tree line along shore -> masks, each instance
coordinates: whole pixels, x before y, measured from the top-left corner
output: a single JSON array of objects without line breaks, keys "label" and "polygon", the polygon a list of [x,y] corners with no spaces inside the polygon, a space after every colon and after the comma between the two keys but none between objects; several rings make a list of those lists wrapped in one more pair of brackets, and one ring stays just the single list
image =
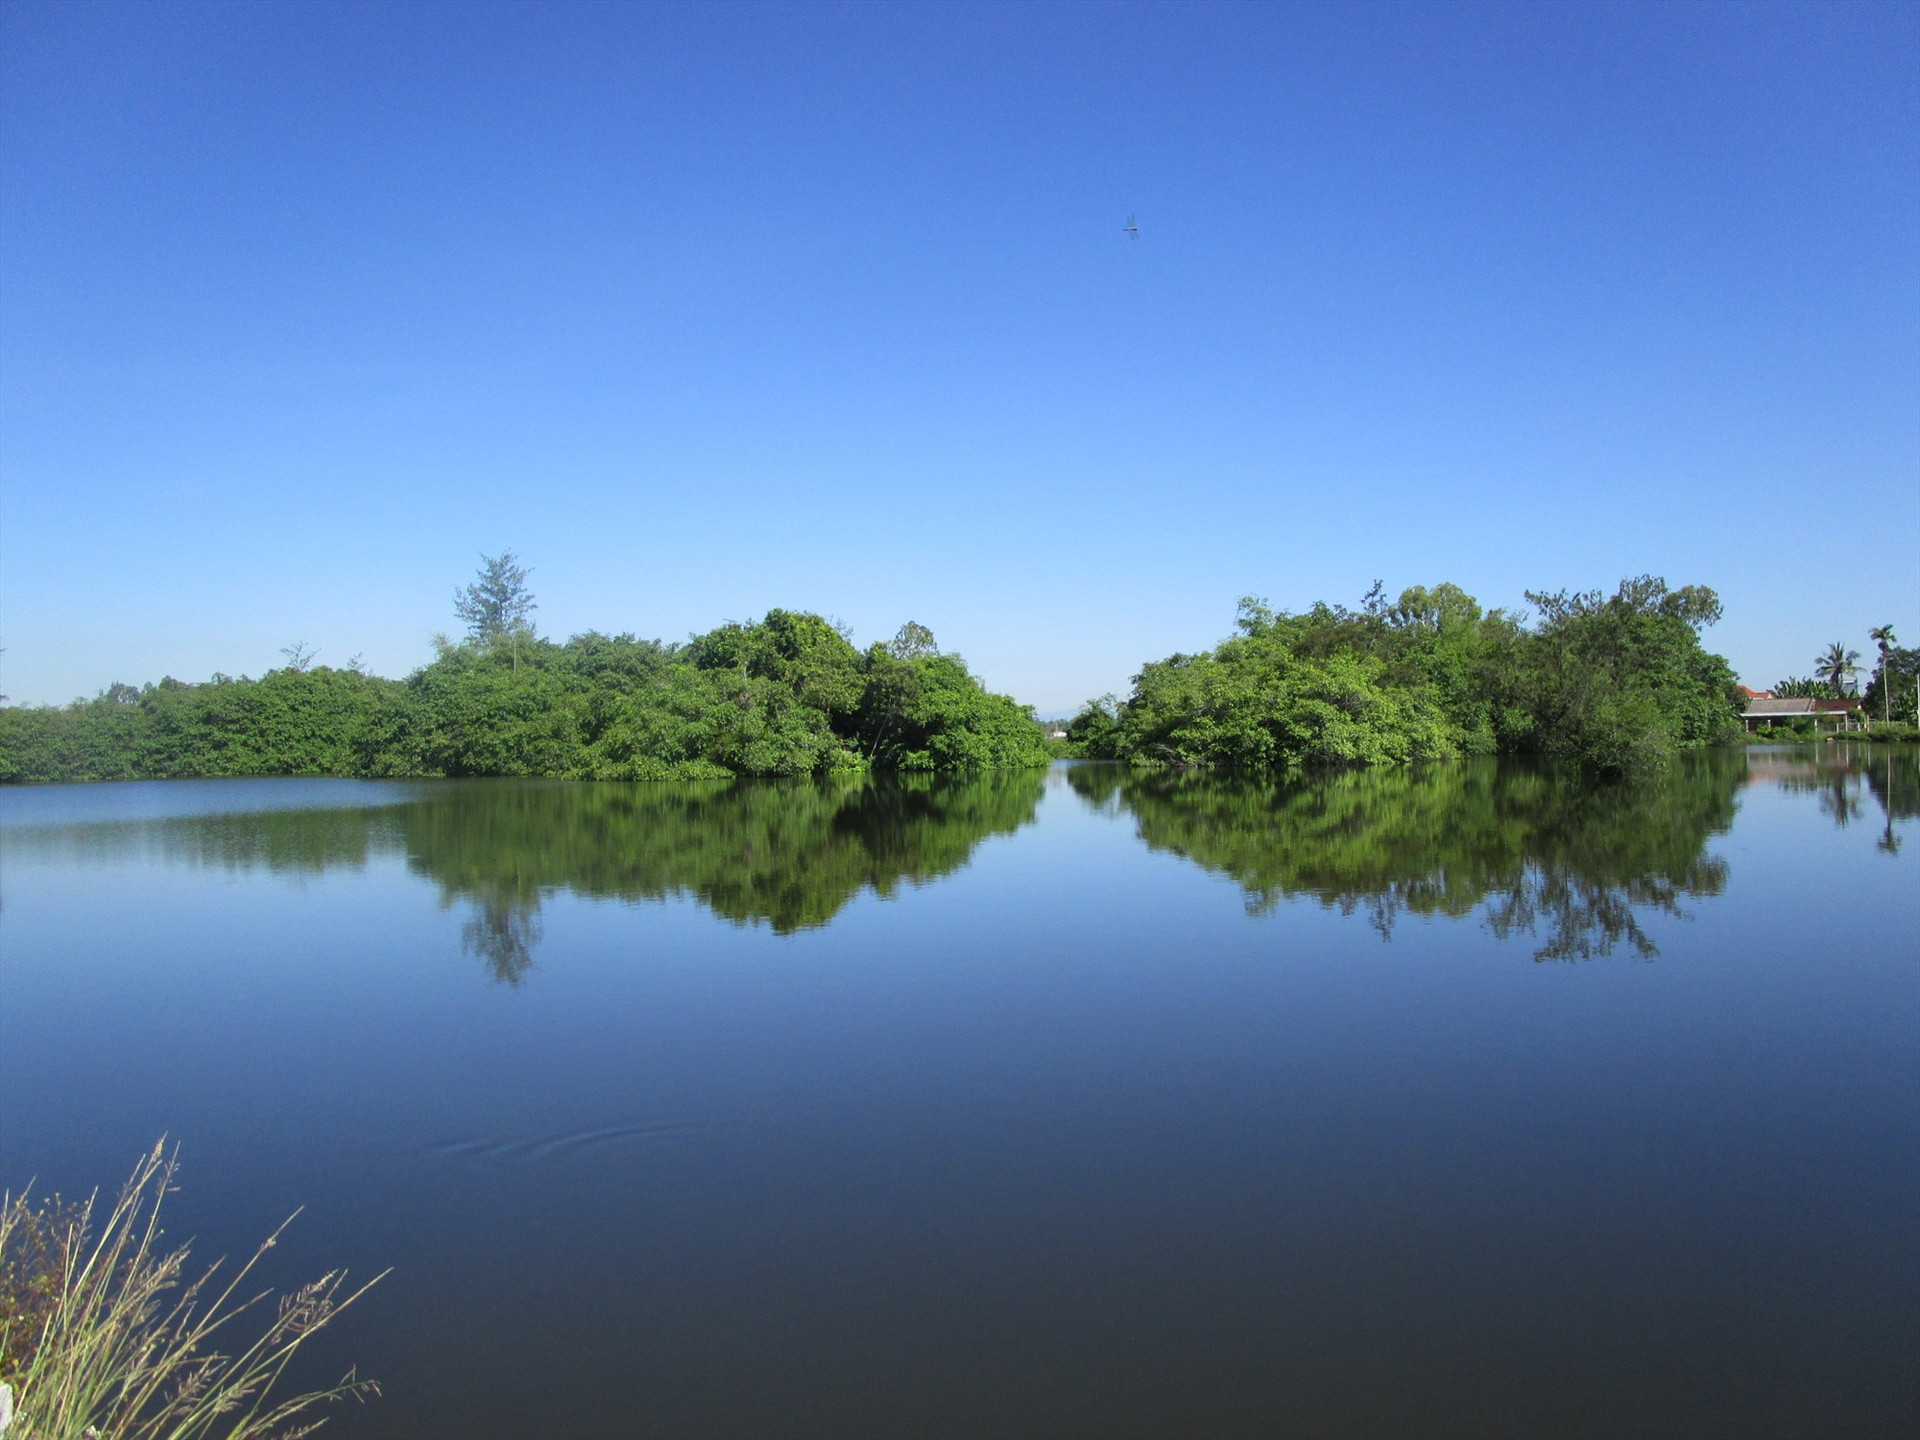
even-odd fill
[{"label": "tree line along shore", "polygon": [[[1704,648],[1701,633],[1722,618],[1722,604],[1713,590],[1642,576],[1623,580],[1614,592],[1527,592],[1532,618],[1484,608],[1458,586],[1412,587],[1390,600],[1377,584],[1358,609],[1321,603],[1300,614],[1276,613],[1255,597],[1242,600],[1235,635],[1208,652],[1173,656],[1144,667],[1125,702],[1108,697],[1085,708],[1067,727],[1078,753],[1144,764],[1238,768],[1389,763],[1487,753],[1529,754],[1611,775],[1648,768],[1679,751],[1742,741],[1744,697],[1726,660]],[[1911,715],[1920,653],[1896,647],[1891,625],[1873,631],[1881,657],[1861,704],[1868,716],[1888,705],[1889,686]],[[1781,682],[1783,693],[1841,696],[1858,654],[1837,644],[1822,662],[1831,679]],[[1877,726],[1884,738],[1912,738],[1913,726]]]},{"label": "tree line along shore", "polygon": [[721,779],[736,776],[792,776],[866,770],[943,771],[1043,765],[1051,755],[1027,708],[984,689],[958,656],[939,654],[912,636],[860,652],[820,616],[776,609],[756,623],[724,625],[683,645],[587,632],[560,644],[519,631],[443,645],[437,658],[401,681],[310,664],[290,664],[258,678],[113,687],[95,699],[64,707],[0,711],[0,778],[17,781],[288,775],[379,777],[539,776],[599,780]]},{"label": "tree line along shore", "polygon": [[477,580],[455,596],[464,638],[436,637],[436,658],[400,681],[314,663],[303,646],[289,647],[287,664],[258,678],[120,685],[66,707],[0,707],[0,782],[296,775],[375,777],[533,776],[604,780],[713,779],[890,771],[949,772],[1041,766],[1063,753],[1150,766],[1259,770],[1401,763],[1476,754],[1522,752],[1612,775],[1648,766],[1680,750],[1740,741],[1739,695],[1730,666],[1700,642],[1722,611],[1714,591],[1639,576],[1612,593],[1528,593],[1533,619],[1483,607],[1457,585],[1415,586],[1390,600],[1377,584],[1358,609],[1322,603],[1296,615],[1243,599],[1234,635],[1210,650],[1145,664],[1127,698],[1090,701],[1053,744],[1027,707],[989,690],[917,623],[862,651],[821,615],[774,609],[757,622],[731,622],[679,644],[588,631],[559,643],[535,633],[526,571],[510,553],[488,559]]}]

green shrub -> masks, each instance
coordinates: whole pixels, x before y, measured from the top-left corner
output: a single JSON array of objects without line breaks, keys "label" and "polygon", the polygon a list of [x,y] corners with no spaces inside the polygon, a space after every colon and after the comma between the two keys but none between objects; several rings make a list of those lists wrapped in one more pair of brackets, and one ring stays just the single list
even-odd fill
[{"label": "green shrub", "polygon": [[855,774],[869,768],[947,771],[1046,765],[1052,757],[1027,708],[985,690],[957,656],[940,654],[918,626],[911,644],[857,651],[828,621],[807,613],[773,610],[759,623],[728,623],[682,647],[590,632],[557,645],[516,629],[492,641],[443,644],[438,658],[401,682],[345,670],[283,668],[257,680],[218,678],[198,686],[167,679],[140,689],[116,684],[94,699],[64,707],[0,708],[0,780],[20,782],[275,775],[410,776],[513,776],[645,780]]},{"label": "green shrub", "polygon": [[1733,674],[1724,660],[1701,647],[1698,631],[1718,618],[1720,605],[1711,591],[1642,577],[1623,582],[1616,593],[1530,595],[1542,617],[1531,629],[1501,611],[1486,612],[1458,586],[1411,587],[1390,603],[1377,588],[1360,611],[1319,604],[1303,615],[1278,614],[1251,597],[1241,603],[1237,635],[1198,655],[1179,654],[1143,667],[1126,702],[1091,701],[1067,728],[1079,754],[1149,766],[1207,766],[1261,769],[1407,762],[1500,750],[1539,754],[1613,776],[1653,768],[1678,751],[1740,740]]}]

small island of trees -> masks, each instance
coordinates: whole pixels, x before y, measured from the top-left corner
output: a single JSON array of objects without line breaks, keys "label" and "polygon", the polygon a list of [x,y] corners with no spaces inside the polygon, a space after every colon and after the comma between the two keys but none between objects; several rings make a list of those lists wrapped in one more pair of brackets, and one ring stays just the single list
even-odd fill
[{"label": "small island of trees", "polygon": [[1644,767],[1676,751],[1739,739],[1736,680],[1726,660],[1702,647],[1699,631],[1719,620],[1723,608],[1713,590],[1645,576],[1623,581],[1615,593],[1527,593],[1540,618],[1531,625],[1504,610],[1487,610],[1455,584],[1409,588],[1390,601],[1377,583],[1358,610],[1322,603],[1297,616],[1275,611],[1256,597],[1241,601],[1236,634],[1208,652],[1170,657],[1143,668],[1127,701],[1092,701],[1067,728],[1080,752],[1148,765],[1268,767],[1387,763],[1500,752],[1533,754],[1613,775]]},{"label": "small island of trees", "polygon": [[891,641],[860,650],[819,614],[776,609],[755,622],[730,622],[681,644],[589,631],[558,643],[536,634],[528,572],[510,552],[487,559],[477,579],[454,597],[463,638],[436,637],[437,658],[401,681],[315,664],[305,645],[289,646],[286,665],[255,680],[217,675],[205,683],[114,684],[91,702],[0,710],[0,780],[17,781],[300,775],[375,777],[539,776],[607,781],[815,775],[882,769],[916,773],[1046,765],[1051,756],[1028,708],[984,689],[959,656],[941,652],[927,628],[910,622]]},{"label": "small island of trees", "polygon": [[[1323,603],[1292,615],[1251,596],[1240,603],[1236,633],[1212,649],[1145,664],[1126,699],[1093,700],[1069,723],[1064,744],[1050,742],[1028,708],[988,690],[921,625],[908,621],[890,641],[858,649],[841,627],[812,612],[779,609],[675,643],[591,631],[557,642],[537,634],[528,570],[510,552],[486,559],[476,579],[453,597],[463,637],[435,636],[436,658],[401,681],[320,665],[302,643],[264,677],[110,686],[97,697],[62,707],[0,708],[0,782],[288,775],[379,777],[535,776],[595,780],[653,780],[1014,769],[1044,765],[1059,754],[1159,767],[1261,771],[1389,764],[1492,753],[1527,754],[1606,776],[1645,770],[1679,751],[1742,741],[1742,693],[1728,664],[1700,641],[1723,611],[1714,590],[1640,575],[1605,593],[1527,592],[1532,617],[1488,609],[1455,584],[1410,587],[1391,600],[1377,583],[1357,609]],[[1885,625],[1872,633],[1881,658],[1863,705],[1888,719],[1913,690],[1916,658]],[[1779,693],[1842,693],[1859,655],[1836,643],[1812,680],[1780,682]]]}]

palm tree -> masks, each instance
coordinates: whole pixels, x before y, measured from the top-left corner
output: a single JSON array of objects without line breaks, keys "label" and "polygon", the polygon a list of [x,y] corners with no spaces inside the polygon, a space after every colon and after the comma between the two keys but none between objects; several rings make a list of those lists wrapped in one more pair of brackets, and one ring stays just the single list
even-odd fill
[{"label": "palm tree", "polygon": [[1846,681],[1858,673],[1859,652],[1845,648],[1844,642],[1833,642],[1816,663],[1815,674],[1832,685],[1836,694],[1844,697]]},{"label": "palm tree", "polygon": [[1888,624],[1869,630],[1869,636],[1877,645],[1880,658],[1879,675],[1883,696],[1883,721],[1890,721],[1890,701],[1891,677],[1888,667],[1890,649],[1898,642],[1892,626]]}]

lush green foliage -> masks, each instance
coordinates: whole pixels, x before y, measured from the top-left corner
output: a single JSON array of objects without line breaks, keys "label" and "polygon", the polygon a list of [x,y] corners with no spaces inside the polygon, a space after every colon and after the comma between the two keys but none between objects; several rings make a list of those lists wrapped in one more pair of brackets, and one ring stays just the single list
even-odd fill
[{"label": "lush green foliage", "polygon": [[940,654],[923,628],[911,625],[894,644],[861,652],[818,615],[776,610],[757,623],[727,624],[682,646],[590,632],[556,644],[506,621],[490,638],[443,644],[438,659],[401,682],[344,670],[287,667],[257,679],[112,687],[94,700],[63,707],[0,709],[0,780],[28,781],[312,774],[367,776],[539,776],[599,779],[688,779],[849,773],[871,767],[935,771],[1044,765],[1049,754],[1026,708],[984,689],[957,656]]},{"label": "lush green foliage", "polygon": [[1831,725],[1823,733],[1815,719],[1771,720],[1755,726],[1740,737],[1742,743],[1749,746],[1818,741],[1824,733],[1833,733]]},{"label": "lush green foliage", "polygon": [[1913,724],[1920,723],[1920,647],[1900,647],[1891,643],[1891,636],[1882,650],[1872,678],[1862,698],[1864,710],[1870,718]]},{"label": "lush green foliage", "polygon": [[1531,628],[1498,609],[1489,613],[1457,586],[1413,587],[1390,603],[1377,588],[1359,611],[1320,604],[1301,616],[1274,612],[1257,599],[1242,601],[1236,635],[1202,655],[1177,655],[1144,667],[1126,703],[1092,702],[1068,729],[1080,754],[1150,765],[1264,768],[1405,762],[1502,750],[1569,759],[1605,773],[1649,767],[1673,751],[1737,739],[1734,678],[1726,663],[1699,644],[1699,630],[1719,618],[1720,605],[1711,591],[1643,577],[1623,582],[1616,594],[1529,594],[1541,617]]},{"label": "lush green foliage", "polygon": [[118,683],[93,700],[62,707],[0,709],[0,780],[92,780],[148,777],[360,773],[378,746],[382,718],[393,713],[400,686],[350,671],[287,668],[253,681],[217,676],[206,684],[190,685],[169,678],[140,689]]},{"label": "lush green foliage", "polygon": [[1839,699],[1844,697],[1831,683],[1807,677],[1791,677],[1774,683],[1770,691],[1776,698],[1802,698]]},{"label": "lush green foliage", "polygon": [[[1884,724],[1920,723],[1920,649],[1899,647],[1892,625],[1881,625],[1868,632],[1878,651],[1867,690],[1859,697],[1864,718]],[[1847,648],[1843,642],[1834,642],[1817,658],[1816,673],[1820,678],[1792,677],[1775,683],[1771,693],[1780,698],[1843,699],[1852,693],[1849,682],[1858,671],[1859,652]]]},{"label": "lush green foliage", "polygon": [[1823,737],[1831,741],[1897,744],[1920,743],[1920,726],[1896,721],[1884,724],[1873,720],[1857,730],[1836,732],[1830,731]]}]

